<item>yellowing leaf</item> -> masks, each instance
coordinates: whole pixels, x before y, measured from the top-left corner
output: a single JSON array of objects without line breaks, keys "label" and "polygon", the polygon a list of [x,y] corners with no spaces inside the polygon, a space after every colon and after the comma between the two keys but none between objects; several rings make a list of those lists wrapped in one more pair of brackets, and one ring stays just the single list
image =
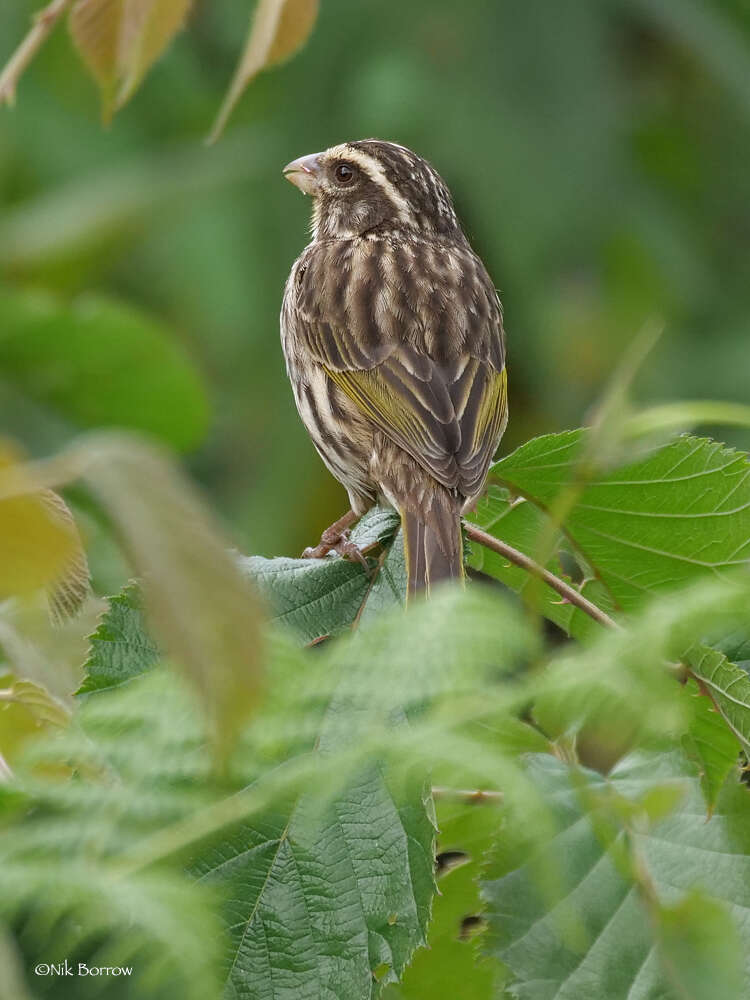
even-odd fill
[{"label": "yellowing leaf", "polygon": [[15,678],[11,675],[7,675],[0,680],[0,754],[13,766],[17,752],[26,740],[37,733],[40,729],[51,726],[64,727],[68,724],[70,717],[69,710],[44,687],[31,681]]},{"label": "yellowing leaf", "polygon": [[90,595],[89,569],[85,551],[71,512],[62,498],[51,490],[43,490],[38,496],[51,518],[72,533],[74,542],[72,551],[61,573],[56,576],[47,587],[47,592],[51,618],[55,624],[61,624],[66,620],[76,615],[84,601]]},{"label": "yellowing leaf", "polygon": [[125,0],[78,0],[71,11],[68,22],[71,35],[81,57],[99,85],[102,99],[102,114],[105,121],[109,121],[112,114],[119,73],[118,47],[122,14]]},{"label": "yellowing leaf", "polygon": [[163,53],[183,24],[192,4],[192,0],[125,0],[120,39],[120,59],[121,83],[117,96],[117,108],[122,107],[131,97],[148,71]]},{"label": "yellowing leaf", "polygon": [[63,727],[68,724],[70,713],[68,709],[42,686],[28,680],[19,679],[12,682],[9,686],[0,688],[0,702],[5,705],[16,704],[24,708],[38,725],[47,724]]},{"label": "yellowing leaf", "polygon": [[319,0],[287,0],[278,5],[281,10],[275,35],[265,61],[265,67],[271,67],[280,63],[293,56],[306,42],[312,32],[319,10]]},{"label": "yellowing leaf", "polygon": [[61,514],[59,497],[52,501],[49,495],[34,491],[30,481],[28,494],[24,490],[24,474],[17,453],[7,444],[0,444],[0,478],[12,477],[16,484],[15,495],[0,500],[0,600],[15,595],[26,595],[64,579],[68,568],[81,552],[80,541],[75,526],[66,507],[67,517]]},{"label": "yellowing leaf", "polygon": [[83,477],[102,503],[141,582],[147,617],[157,640],[177,666],[183,669],[202,697],[212,724],[216,747],[223,752],[257,704],[262,682],[262,646],[260,608],[255,590],[243,574],[235,557],[228,551],[207,510],[185,480],[162,452],[132,436],[115,433],[98,433],[80,441],[59,456],[14,470],[14,475],[0,473],[0,503],[17,500],[29,481],[38,491]]},{"label": "yellowing leaf", "polygon": [[184,22],[193,0],[78,0],[71,11],[69,22],[71,34],[81,56],[100,86],[102,92],[103,114],[106,120],[129,100],[150,68],[161,55]]},{"label": "yellowing leaf", "polygon": [[220,136],[237,102],[247,86],[258,73],[291,57],[306,43],[313,29],[319,10],[319,0],[259,0],[243,54],[228,93],[223,103],[209,139],[212,143]]}]

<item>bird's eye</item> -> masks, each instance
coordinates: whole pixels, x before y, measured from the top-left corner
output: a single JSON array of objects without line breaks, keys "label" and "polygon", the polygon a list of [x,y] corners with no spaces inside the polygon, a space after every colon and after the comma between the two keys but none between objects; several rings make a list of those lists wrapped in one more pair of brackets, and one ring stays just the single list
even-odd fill
[{"label": "bird's eye", "polygon": [[337,183],[343,186],[349,185],[356,179],[356,169],[352,164],[345,162],[339,162],[334,169],[334,176]]}]

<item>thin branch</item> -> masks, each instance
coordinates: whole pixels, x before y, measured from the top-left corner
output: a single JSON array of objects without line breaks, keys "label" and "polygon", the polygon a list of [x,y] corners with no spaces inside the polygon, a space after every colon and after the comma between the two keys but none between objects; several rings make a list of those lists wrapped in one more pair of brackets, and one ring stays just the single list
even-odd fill
[{"label": "thin branch", "polygon": [[478,805],[488,803],[501,803],[504,797],[502,792],[494,790],[481,790],[459,789],[441,786],[432,786],[432,795],[434,799],[460,802],[470,805]]},{"label": "thin branch", "polygon": [[0,75],[0,105],[4,102],[10,106],[14,105],[16,88],[20,78],[59,20],[71,4],[73,0],[52,0],[52,2],[35,16],[33,26],[11,57]]},{"label": "thin branch", "polygon": [[523,553],[489,534],[470,522],[464,521],[464,525],[468,538],[492,550],[509,561],[545,583],[554,590],[566,601],[580,610],[599,623],[611,629],[618,630],[622,627],[608,615],[568,584]]}]

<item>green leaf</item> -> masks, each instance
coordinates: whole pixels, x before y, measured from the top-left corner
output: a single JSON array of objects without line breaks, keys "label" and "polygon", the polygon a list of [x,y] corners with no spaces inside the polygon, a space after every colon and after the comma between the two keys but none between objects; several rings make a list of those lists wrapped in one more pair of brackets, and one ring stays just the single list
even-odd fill
[{"label": "green leaf", "polygon": [[728,660],[723,653],[702,645],[698,645],[688,652],[686,659],[692,673],[710,696],[728,727],[739,741],[746,753],[750,752],[750,677],[745,670]]},{"label": "green leaf", "polygon": [[159,650],[147,631],[140,592],[136,584],[131,583],[118,594],[108,599],[108,606],[95,631],[89,638],[89,653],[84,665],[85,679],[76,693],[80,695],[114,688],[151,669],[161,659]]},{"label": "green leaf", "polygon": [[[562,600],[556,592],[547,587],[540,587],[528,572],[510,563],[492,550],[472,541],[468,564],[471,568],[497,579],[521,595],[532,594],[542,614],[572,636],[581,640],[597,635],[602,629],[590,616],[573,605]],[[522,499],[511,500],[507,490],[491,485],[478,503],[470,519],[491,534],[530,556],[535,557],[547,523],[546,515],[531,503]],[[609,591],[595,578],[590,576],[576,584],[565,574],[557,554],[548,560],[546,568],[555,575],[563,579],[599,608],[611,615],[617,611]],[[563,544],[563,538],[557,533],[557,548]]]},{"label": "green leaf", "polygon": [[[421,705],[446,697],[452,705],[461,692],[480,696],[481,703],[477,709],[481,714],[486,707],[485,694],[498,693],[498,682],[522,668],[537,651],[538,639],[516,609],[500,596],[480,587],[468,588],[445,586],[428,599],[416,599],[406,612],[400,607],[394,608],[351,636],[332,645],[328,655],[341,674],[341,687],[350,690],[350,716],[356,706],[364,706],[363,726],[369,713],[388,718],[399,707],[416,706],[414,710],[418,719]],[[505,705],[521,696],[512,691],[505,701]],[[366,731],[360,731],[360,740],[364,740]],[[498,696],[505,697],[501,686]],[[351,724],[347,717],[342,724]]]},{"label": "green leaf", "polygon": [[195,447],[205,434],[208,418],[207,399],[196,368],[167,329],[135,309],[96,296],[83,296],[70,306],[45,293],[0,291],[0,367],[4,378],[33,400],[53,410],[79,428],[110,426],[144,431],[183,451]]},{"label": "green leaf", "polygon": [[406,598],[407,584],[407,574],[405,564],[402,531],[399,529],[380,559],[371,581],[369,590],[359,617],[359,625],[366,625],[385,612],[399,606],[403,606]]},{"label": "green leaf", "polygon": [[[20,810],[12,838],[3,837],[3,872],[21,887],[29,882],[26,860],[34,857],[33,886],[47,876],[49,856],[65,875],[63,896],[34,895],[41,930],[33,942],[40,961],[50,936],[43,932],[77,906],[81,908],[80,926],[98,942],[104,936],[117,956],[123,947],[143,948],[141,915],[154,910],[142,874],[154,871],[171,880],[183,865],[222,894],[229,939],[223,943],[223,968],[228,988],[253,1000],[284,988],[291,997],[376,997],[380,987],[400,977],[413,952],[425,939],[434,886],[432,865],[435,828],[425,773],[435,755],[452,756],[452,715],[440,715],[459,699],[478,700],[482,711],[494,681],[514,675],[534,650],[534,639],[515,608],[483,589],[447,588],[429,601],[415,601],[407,614],[401,608],[313,655],[285,642],[269,642],[268,686],[262,712],[252,717],[218,777],[206,751],[207,723],[175,676],[159,669],[82,703],[77,720],[58,740],[35,745],[20,787],[39,808]],[[120,942],[120,893],[131,892],[139,917]],[[62,759],[76,772],[76,780],[63,784],[49,777],[49,764]],[[168,965],[179,946],[197,947],[190,936],[176,931],[168,949],[155,937]],[[537,745],[519,725],[507,727],[506,739],[518,749]],[[488,746],[479,762],[485,773],[505,774]],[[83,896],[72,891],[83,864],[93,865]],[[104,891],[109,878],[117,882],[113,913]],[[29,897],[13,893],[5,905],[23,909]],[[153,951],[141,965],[153,975]],[[182,920],[179,898],[174,897],[175,920]],[[202,897],[193,896],[184,905],[198,906]],[[475,769],[475,755],[462,769]]]},{"label": "green leaf", "polygon": [[746,996],[742,946],[736,925],[726,908],[701,893],[691,893],[676,904],[659,908],[658,916],[658,940],[663,964],[678,996],[687,1000],[715,1000],[718,996],[725,1000],[742,1000]]},{"label": "green leaf", "polygon": [[[251,999],[284,994],[268,984],[282,982],[288,995],[303,999],[324,995],[341,1000],[376,997],[377,985],[397,981],[416,947],[424,943],[434,885],[432,868],[435,825],[418,758],[402,772],[377,757],[391,744],[410,735],[406,715],[416,726],[426,704],[464,690],[475,691],[495,673],[513,670],[532,644],[531,636],[508,605],[486,594],[450,589],[428,602],[417,602],[407,615],[399,609],[324,651],[317,662],[323,673],[340,678],[316,741],[316,771],[321,777],[291,805],[291,809],[252,823],[240,823],[229,840],[225,834],[192,863],[200,877],[224,887],[231,902],[227,915],[233,942],[226,958],[230,990]],[[347,761],[349,775],[332,770],[336,761]],[[403,765],[403,754],[396,752],[397,764]]]},{"label": "green leaf", "polygon": [[744,404],[710,400],[685,400],[651,407],[640,411],[627,418],[622,429],[624,436],[635,437],[656,433],[680,431],[699,425],[721,425],[736,426],[745,428],[750,427],[750,407]]},{"label": "green leaf", "polygon": [[232,898],[228,913],[230,941],[225,962],[228,992],[253,1000],[284,995],[277,983],[283,982],[287,995],[303,999],[326,995],[339,1000],[373,996],[377,969],[380,981],[389,982],[401,973],[416,946],[423,943],[432,890],[431,858],[434,829],[416,786],[406,798],[388,789],[376,763],[336,793],[332,801],[322,804],[313,795],[303,796],[290,813],[266,816],[261,823],[239,825],[232,837],[214,845],[192,868],[202,881],[222,886]]},{"label": "green leaf", "polygon": [[[333,555],[319,560],[282,558],[238,557],[238,566],[257,586],[271,614],[271,622],[287,629],[302,643],[307,644],[350,630],[354,622],[370,621],[371,616],[404,601],[405,575],[402,545],[390,544],[398,523],[398,515],[390,509],[376,507],[362,518],[352,533],[352,540],[366,551],[381,545],[387,546],[378,561],[371,560],[372,570],[369,576],[360,563]],[[159,648],[149,633],[139,586],[133,582],[109,600],[109,605],[98,627],[89,640],[89,652],[84,668],[86,676],[77,694],[87,694],[117,686],[151,669],[160,659]]]},{"label": "green leaf", "polygon": [[[131,996],[157,1000],[175,989],[191,1000],[218,999],[217,955],[223,934],[210,904],[214,901],[206,888],[177,873],[143,872],[123,879],[97,859],[79,859],[62,863],[52,858],[45,863],[38,858],[27,862],[14,858],[0,875],[0,916],[24,913],[30,928],[19,942],[25,951],[24,967],[28,969],[44,961],[63,964],[67,956],[74,970],[85,953],[88,966],[129,966],[133,972],[126,980]],[[54,978],[55,1000],[77,1000],[82,996],[77,976]],[[56,939],[44,934],[45,921],[59,922],[61,929]],[[90,949],[90,941],[95,935],[101,943],[100,951]],[[55,884],[55,894],[48,893],[49,884]],[[89,951],[79,950],[89,943]]]},{"label": "green leaf", "polygon": [[262,685],[262,636],[259,604],[254,590],[228,551],[212,517],[197,494],[166,455],[134,438],[100,434],[70,450],[72,464],[77,464],[118,531],[136,572],[141,575],[147,613],[156,637],[200,693],[210,717],[217,747],[225,750],[257,706]]},{"label": "green leaf", "polygon": [[699,767],[700,779],[709,813],[713,810],[722,787],[731,773],[737,773],[740,743],[714,706],[711,698],[701,693],[693,681],[688,681],[689,689],[692,695],[692,713],[688,731],[683,740],[683,746],[687,754]]},{"label": "green leaf", "polygon": [[[437,803],[438,831],[438,859],[444,865],[438,869],[437,883],[440,895],[435,898],[428,936],[428,949],[418,951],[405,973],[402,983],[387,988],[383,1000],[423,1000],[427,997],[459,997],[463,1000],[486,1000],[490,997],[497,972],[496,964],[478,953],[483,923],[478,881],[484,855],[493,843],[499,825],[498,808],[495,804],[470,805],[441,801]],[[481,932],[478,938],[474,928]]]},{"label": "green leaf", "polygon": [[[744,992],[736,992],[735,972],[750,947],[750,837],[747,791],[739,785],[729,786],[721,794],[713,817],[707,822],[699,781],[686,772],[677,754],[629,757],[616,766],[609,778],[571,768],[547,755],[529,758],[529,774],[547,800],[558,829],[548,840],[519,824],[505,827],[484,884],[493,953],[506,964],[514,977],[507,990],[517,1000],[577,1000],[584,995],[632,1000],[704,996],[705,967],[716,966],[718,996],[740,997],[750,988],[747,969],[743,974]],[[692,910],[695,891],[710,899],[707,932],[698,955],[675,973],[670,967],[677,953],[694,943],[696,927],[683,913]],[[677,801],[669,788],[682,792],[680,804],[665,818],[663,808],[654,809],[655,794],[663,798],[667,810]]]},{"label": "green leaf", "polygon": [[[371,583],[360,564],[337,558],[320,560],[250,557],[240,557],[239,565],[258,587],[271,613],[271,622],[287,628],[301,643],[310,644],[350,629],[367,597]],[[77,694],[84,694],[117,686],[155,666],[160,658],[159,649],[149,634],[138,585],[132,583],[112,599],[100,625],[90,638],[90,651],[85,665],[86,677]]]},{"label": "green leaf", "polygon": [[[581,759],[605,773],[618,758],[638,745],[660,745],[670,737],[680,739],[694,727],[696,708],[690,688],[677,688],[675,678],[684,679],[685,669],[700,664],[704,648],[700,643],[708,631],[722,624],[728,632],[746,618],[750,577],[743,574],[730,580],[709,579],[673,593],[655,597],[622,629],[601,631],[599,636],[582,647],[564,646],[530,683],[533,693],[532,716],[550,738],[577,738]],[[747,675],[738,678],[732,673],[723,674],[723,655],[707,651],[705,674],[710,676],[709,663],[716,667],[716,683],[747,683]],[[747,708],[743,705],[740,686],[737,699],[727,696],[726,713],[735,729],[747,726]],[[698,735],[701,740],[711,739],[705,730]],[[727,742],[719,736],[716,751]],[[721,754],[711,764],[719,769]],[[719,778],[718,770],[712,774],[712,783]]]},{"label": "green leaf", "polygon": [[564,529],[583,565],[593,570],[615,603],[627,611],[637,607],[650,593],[670,589],[750,564],[750,464],[746,456],[706,439],[683,437],[615,469],[600,470],[584,467],[586,432],[579,430],[536,438],[493,466],[492,477],[545,511],[571,497],[572,506],[564,519]]},{"label": "green leaf", "polygon": [[376,545],[384,546],[391,542],[398,531],[400,526],[400,516],[391,506],[378,506],[370,509],[357,523],[351,531],[350,538],[362,551],[367,551]]},{"label": "green leaf", "polygon": [[366,598],[370,584],[367,573],[359,563],[335,557],[320,560],[281,558],[243,557],[240,565],[256,583],[270,610],[272,622],[280,624],[289,629],[302,643],[312,643],[350,628]]},{"label": "green leaf", "polygon": [[323,638],[341,633],[356,624],[366,622],[381,611],[403,602],[406,590],[402,543],[399,535],[393,540],[399,524],[399,517],[392,509],[375,506],[363,516],[351,533],[351,540],[367,553],[377,546],[382,550],[377,558],[371,559],[369,574],[359,562],[346,560],[332,554],[323,559],[305,559],[246,557],[240,563],[256,583],[269,605],[273,622],[288,628],[304,643],[313,643]]},{"label": "green leaf", "polygon": [[743,664],[746,671],[750,668],[750,632],[746,624],[730,632],[725,631],[720,635],[709,635],[708,645],[722,652],[730,660],[736,664]]},{"label": "green leaf", "polygon": [[[212,773],[205,745],[206,724],[175,676],[156,671],[147,678],[101,697],[87,699],[78,710],[75,723],[57,734],[30,742],[16,770],[14,789],[26,797],[25,807],[3,815],[3,834],[0,845],[0,922],[13,929],[26,971],[40,962],[87,961],[90,966],[127,965],[134,969],[127,981],[127,993],[149,1000],[156,1000],[177,989],[192,1000],[206,1000],[219,995],[218,961],[223,939],[217,897],[205,886],[197,884],[176,865],[126,871],[120,862],[121,852],[155,829],[201,807],[206,799],[206,775]],[[81,980],[62,976],[49,983],[56,998],[78,1000]]]}]

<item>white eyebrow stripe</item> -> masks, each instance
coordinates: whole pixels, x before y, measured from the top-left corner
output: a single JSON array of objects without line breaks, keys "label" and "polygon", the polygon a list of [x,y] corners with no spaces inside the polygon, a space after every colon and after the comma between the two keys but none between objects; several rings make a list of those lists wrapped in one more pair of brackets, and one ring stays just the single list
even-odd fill
[{"label": "white eyebrow stripe", "polygon": [[374,157],[361,150],[346,147],[345,157],[359,166],[380,186],[397,209],[404,222],[413,217],[412,211],[408,201],[398,190],[394,184],[387,178],[383,165]]}]

